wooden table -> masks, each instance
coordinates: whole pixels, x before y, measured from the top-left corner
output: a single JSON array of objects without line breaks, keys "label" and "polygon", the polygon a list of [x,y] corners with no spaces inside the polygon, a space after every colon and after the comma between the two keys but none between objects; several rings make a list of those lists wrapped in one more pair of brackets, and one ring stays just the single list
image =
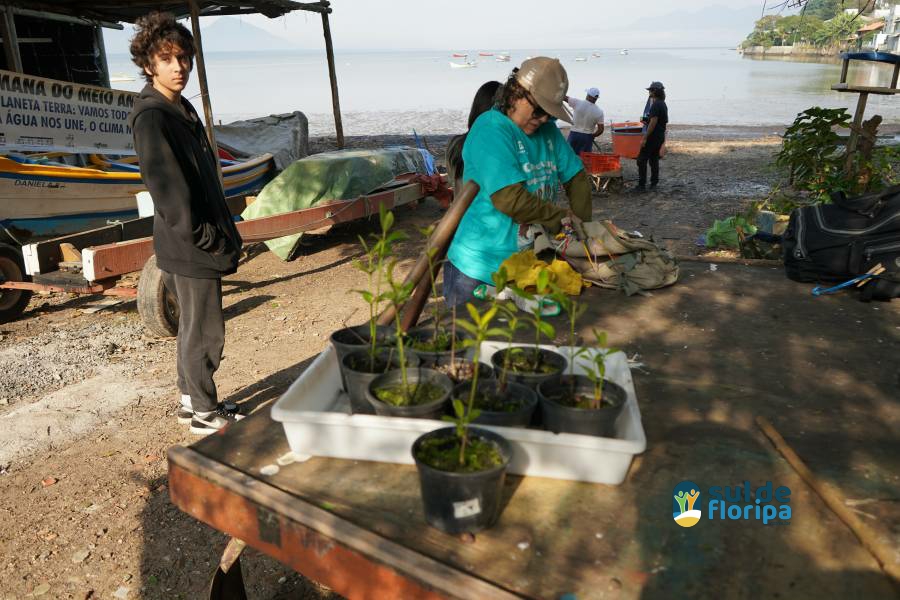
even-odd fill
[{"label": "wooden table", "polygon": [[[838,487],[850,498],[867,500],[861,507],[876,528],[897,546],[890,532],[900,529],[900,455],[896,363],[900,342],[900,307],[896,303],[864,305],[849,296],[812,298],[808,286],[787,281],[780,270],[724,264],[683,263],[681,283],[647,298],[626,298],[614,292],[589,290],[590,310],[583,324],[607,329],[613,345],[640,355],[649,372],[634,374],[649,445],[621,486],[609,486],[527,477],[508,477],[505,509],[497,525],[468,542],[427,527],[423,519],[416,470],[410,466],[316,458],[283,466],[272,476],[260,472],[289,451],[281,425],[271,420],[267,409],[187,448],[173,448],[169,455],[171,497],[182,510],[351,598],[559,598],[568,593],[578,598],[861,597],[895,597],[889,581],[849,532],[769,445],[752,421],[757,414],[769,418],[819,477]],[[674,524],[671,511],[673,486],[686,479],[702,486],[774,483],[790,487],[793,518],[784,526],[707,519],[687,530]]]}]

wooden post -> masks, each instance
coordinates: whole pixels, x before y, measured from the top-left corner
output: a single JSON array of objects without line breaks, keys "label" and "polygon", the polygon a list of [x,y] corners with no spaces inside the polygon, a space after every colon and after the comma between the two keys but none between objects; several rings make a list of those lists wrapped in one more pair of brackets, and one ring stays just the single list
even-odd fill
[{"label": "wooden post", "polygon": [[849,62],[849,58],[844,58],[842,62],[842,66],[840,79],[840,83],[846,83],[847,81]]},{"label": "wooden post", "polygon": [[95,43],[99,56],[101,72],[100,85],[109,88],[111,87],[109,70],[103,34],[102,30],[102,26],[98,25],[93,26],[94,31]]},{"label": "wooden post", "polygon": [[851,127],[851,130],[847,146],[845,165],[845,171],[848,175],[851,174],[851,169],[853,162],[853,156],[856,150],[862,125],[863,116],[865,111],[868,96],[868,92],[860,92],[855,114]]},{"label": "wooden post", "polygon": [[[427,255],[431,247],[435,249],[434,261],[445,255],[454,236],[461,220],[480,189],[478,185],[472,181],[468,181],[461,190],[457,190],[454,200],[447,211],[437,224],[419,258],[405,278],[404,283],[413,283],[417,288],[422,279],[428,272],[430,262]],[[402,308],[406,311],[404,315],[407,323],[416,323],[421,312],[427,300],[431,284],[429,279],[427,289],[423,289],[410,301]],[[393,306],[388,306],[378,318],[378,324],[387,325],[394,320],[396,313]]]},{"label": "wooden post", "polygon": [[14,14],[11,7],[7,7],[3,10],[2,19],[0,22],[4,44],[4,51],[8,70],[22,73],[23,69],[14,19]]},{"label": "wooden post", "polygon": [[893,90],[897,88],[898,80],[898,76],[900,76],[900,63],[894,64],[894,68],[890,86]]},{"label": "wooden post", "polygon": [[191,12],[191,21],[194,40],[198,79],[201,91],[201,98],[205,117],[207,134],[215,159],[219,179],[224,191],[224,184],[221,163],[218,159],[218,150],[215,133],[212,108],[208,88],[202,44],[201,32],[199,22],[199,8],[196,0],[188,0]]},{"label": "wooden post", "polygon": [[321,2],[325,8],[321,13],[329,74],[336,131],[337,143],[339,149],[344,148],[344,140],[336,74],[333,48],[328,15],[328,2]]}]

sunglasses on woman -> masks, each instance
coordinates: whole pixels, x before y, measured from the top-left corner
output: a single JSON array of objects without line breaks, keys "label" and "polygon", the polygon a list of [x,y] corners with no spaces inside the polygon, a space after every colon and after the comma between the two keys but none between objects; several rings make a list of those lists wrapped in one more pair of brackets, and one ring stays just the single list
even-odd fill
[{"label": "sunglasses on woman", "polygon": [[532,98],[530,94],[526,94],[525,98],[531,105],[533,109],[532,116],[531,118],[535,120],[540,120],[546,117],[551,116],[547,112],[538,105],[536,101]]}]

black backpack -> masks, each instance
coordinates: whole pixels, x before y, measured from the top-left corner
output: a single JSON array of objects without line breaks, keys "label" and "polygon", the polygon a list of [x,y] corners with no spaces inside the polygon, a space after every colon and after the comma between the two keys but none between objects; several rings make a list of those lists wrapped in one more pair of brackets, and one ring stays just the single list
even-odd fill
[{"label": "black backpack", "polygon": [[886,270],[882,277],[863,286],[863,297],[869,299],[887,299],[900,296],[900,184],[880,191],[849,199],[842,193],[832,194],[833,204],[819,204],[798,208],[792,211],[788,227],[783,238],[783,257],[787,276],[792,280],[804,282],[832,283],[843,282],[865,273],[880,263]]}]

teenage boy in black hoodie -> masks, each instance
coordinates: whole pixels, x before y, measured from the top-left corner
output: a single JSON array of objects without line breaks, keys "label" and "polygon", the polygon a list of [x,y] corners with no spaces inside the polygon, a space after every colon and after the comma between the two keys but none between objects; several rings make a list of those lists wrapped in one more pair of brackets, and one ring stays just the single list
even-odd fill
[{"label": "teenage boy in black hoodie", "polygon": [[242,242],[225,201],[216,166],[217,157],[210,146],[200,119],[192,105],[180,95],[187,83],[192,68],[194,49],[191,33],[168,13],[154,12],[138,20],[130,49],[133,59],[148,82],[135,102],[130,120],[143,180],[154,201],[154,246],[157,264],[163,274],[164,283],[177,297],[180,314],[177,338],[177,383],[182,396],[178,414],[180,423],[190,423],[191,432],[197,434],[212,433],[241,418],[232,405],[227,407],[219,402],[213,377],[222,357],[225,330],[222,308],[221,276],[236,272]]}]

